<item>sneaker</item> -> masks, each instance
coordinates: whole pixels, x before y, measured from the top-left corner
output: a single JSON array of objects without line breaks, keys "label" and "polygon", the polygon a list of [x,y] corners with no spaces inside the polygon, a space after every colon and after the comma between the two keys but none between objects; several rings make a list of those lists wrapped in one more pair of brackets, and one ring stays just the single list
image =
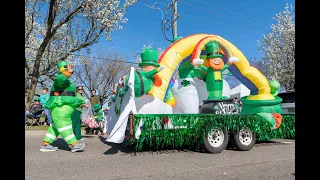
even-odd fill
[{"label": "sneaker", "polygon": [[81,150],[82,149],[86,146],[86,143],[79,143],[75,145],[70,147],[72,152],[76,152]]},{"label": "sneaker", "polygon": [[42,145],[40,149],[41,152],[45,152],[56,151],[58,150],[58,147],[55,147],[49,144],[47,145]]}]

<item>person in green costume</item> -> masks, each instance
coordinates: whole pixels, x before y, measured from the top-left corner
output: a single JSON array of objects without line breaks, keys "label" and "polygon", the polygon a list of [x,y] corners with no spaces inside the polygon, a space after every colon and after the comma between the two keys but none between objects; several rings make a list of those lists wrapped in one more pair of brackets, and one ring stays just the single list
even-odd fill
[{"label": "person in green costume", "polygon": [[[82,139],[81,130],[82,122],[81,117],[82,107],[88,108],[86,104],[83,104],[76,108],[75,108],[74,112],[73,112],[71,117],[72,121],[72,128],[77,140],[81,140]],[[76,93],[76,97],[83,100],[84,102],[84,98],[82,94],[83,92],[83,87],[81,86],[77,86],[79,87],[76,87],[77,92]]]},{"label": "person in green costume", "polygon": [[[212,41],[207,44],[206,47],[207,58],[208,66],[206,74],[206,84],[208,95],[208,100],[219,100],[223,99],[222,94],[223,85],[223,81],[222,72],[235,62],[237,62],[240,60],[236,57],[233,57],[229,59],[229,60],[225,65],[222,59],[222,55],[219,52],[219,46],[216,42]],[[203,63],[203,61],[196,60],[194,63],[197,66]]]},{"label": "person in green costume", "polygon": [[98,123],[98,127],[95,134],[98,135],[98,131],[100,131],[102,136],[103,135],[104,135],[102,127],[103,122],[104,118],[104,113],[100,104],[96,104],[93,106],[94,118],[97,123]]},{"label": "person in green costume", "polygon": [[75,108],[79,107],[80,105],[85,103],[83,99],[76,98],[76,88],[74,83],[69,79],[73,72],[71,65],[65,61],[58,62],[59,73],[56,77],[53,84],[51,88],[50,96],[45,106],[46,108],[50,109],[52,117],[52,125],[49,127],[40,149],[41,152],[55,151],[59,149],[51,145],[58,135],[60,134],[61,136],[69,146],[72,152],[76,152],[83,149],[87,143],[79,143],[76,138],[73,132],[71,116]]}]

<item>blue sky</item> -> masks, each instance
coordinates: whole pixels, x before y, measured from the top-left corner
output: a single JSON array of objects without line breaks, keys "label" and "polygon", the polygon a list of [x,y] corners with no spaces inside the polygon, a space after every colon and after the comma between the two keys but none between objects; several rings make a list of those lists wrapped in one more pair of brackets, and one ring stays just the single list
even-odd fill
[{"label": "blue sky", "polygon": [[[271,30],[270,25],[277,22],[271,19],[278,13],[283,11],[286,3],[294,4],[294,0],[227,0],[223,1],[209,0],[178,0],[178,14],[181,13],[177,23],[178,36],[187,36],[193,34],[203,33],[216,34],[228,40],[244,53],[247,58],[261,57],[260,53],[257,49],[257,40],[262,40],[264,34],[268,34]],[[134,55],[145,45],[152,43],[154,48],[162,47],[167,48],[171,43],[166,41],[162,35],[160,26],[161,20],[161,14],[160,10],[151,9],[142,4],[152,5],[155,2],[167,4],[168,0],[141,0],[134,5],[128,8],[125,16],[129,19],[128,23],[124,25],[124,29],[114,32],[111,37],[113,41],[107,41],[105,37],[101,38],[99,42],[91,47],[93,53],[98,51],[107,52],[111,50],[115,50],[122,55],[129,61],[135,61]],[[165,9],[164,4],[157,4],[161,9]],[[167,31],[167,36],[172,38],[172,33]]]}]

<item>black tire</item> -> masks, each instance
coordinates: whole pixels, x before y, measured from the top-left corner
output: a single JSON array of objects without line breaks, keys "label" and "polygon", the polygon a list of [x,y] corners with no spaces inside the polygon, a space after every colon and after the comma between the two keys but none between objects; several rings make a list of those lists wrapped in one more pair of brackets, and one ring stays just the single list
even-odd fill
[{"label": "black tire", "polygon": [[228,144],[229,136],[228,131],[224,128],[225,129],[218,128],[212,129],[213,133],[210,137],[209,134],[204,137],[204,141],[203,148],[207,151],[214,154],[220,153],[226,148]]},{"label": "black tire", "polygon": [[232,143],[237,150],[243,151],[247,151],[251,150],[254,146],[256,141],[256,133],[251,131],[252,130],[246,129],[240,129],[240,130],[231,134],[231,137]]}]

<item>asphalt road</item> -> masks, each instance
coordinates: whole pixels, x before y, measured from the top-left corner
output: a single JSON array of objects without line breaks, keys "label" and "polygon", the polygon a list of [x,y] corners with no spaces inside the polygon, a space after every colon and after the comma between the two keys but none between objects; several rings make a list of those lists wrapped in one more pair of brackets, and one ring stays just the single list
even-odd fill
[{"label": "asphalt road", "polygon": [[189,180],[237,179],[254,180],[261,179],[280,180],[295,179],[295,140],[275,140],[275,142],[259,143],[250,151],[245,151],[225,150],[219,154],[213,154],[186,150],[168,149],[159,151],[145,150],[142,152],[136,153],[130,149],[125,149],[120,146],[105,142],[103,137],[95,136],[86,136],[84,141],[88,143],[83,152],[71,153],[62,139],[58,139],[55,143],[59,146],[59,150],[55,152],[40,152],[39,149],[45,132],[34,132],[30,131],[26,132],[25,145],[25,178],[28,180],[48,180],[46,179],[73,180],[79,179],[88,180],[114,180],[119,179],[142,180],[170,180],[174,179]]}]

